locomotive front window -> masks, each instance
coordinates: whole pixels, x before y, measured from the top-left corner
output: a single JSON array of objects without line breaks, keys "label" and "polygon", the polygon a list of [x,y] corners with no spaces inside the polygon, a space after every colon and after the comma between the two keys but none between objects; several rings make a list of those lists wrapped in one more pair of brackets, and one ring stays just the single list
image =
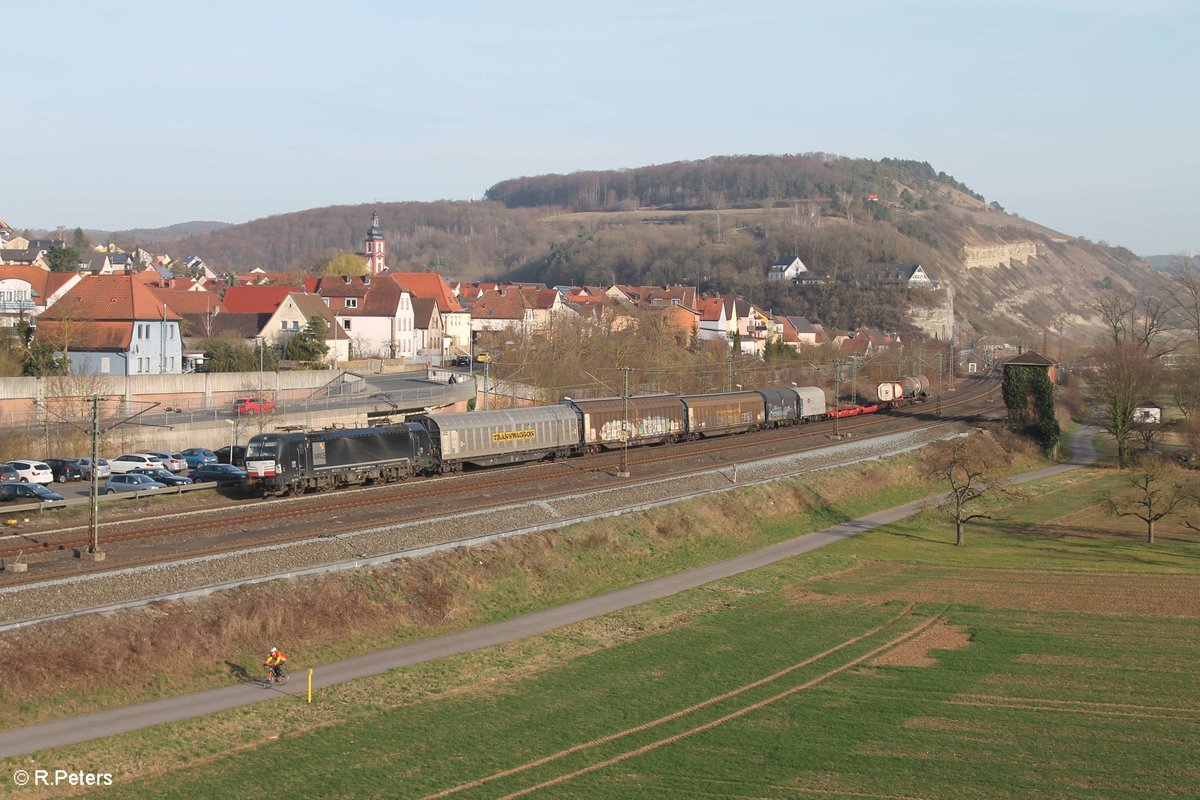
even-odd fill
[{"label": "locomotive front window", "polygon": [[277,439],[262,440],[252,439],[248,445],[246,456],[247,459],[254,458],[275,458],[278,454],[279,449]]}]

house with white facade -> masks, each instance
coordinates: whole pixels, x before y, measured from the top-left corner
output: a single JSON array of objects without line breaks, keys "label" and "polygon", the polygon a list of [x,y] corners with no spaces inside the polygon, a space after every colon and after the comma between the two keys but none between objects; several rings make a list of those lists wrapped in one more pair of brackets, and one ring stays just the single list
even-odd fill
[{"label": "house with white facade", "polygon": [[13,327],[23,319],[29,321],[39,315],[82,279],[78,273],[49,272],[33,266],[21,265],[0,265],[0,327]]},{"label": "house with white facade", "polygon": [[769,267],[767,271],[767,281],[780,281],[797,282],[808,269],[798,256],[787,256],[780,259]]},{"label": "house with white facade", "polygon": [[319,296],[334,313],[343,333],[350,339],[352,357],[377,357],[407,359],[416,359],[415,328],[411,294],[387,276],[326,276],[312,282],[310,292]]},{"label": "house with white facade", "polygon": [[183,371],[182,343],[179,315],[172,311],[135,277],[123,275],[85,276],[36,319],[35,342],[49,345],[57,356],[65,355],[69,359],[73,373],[93,375],[179,374]]}]

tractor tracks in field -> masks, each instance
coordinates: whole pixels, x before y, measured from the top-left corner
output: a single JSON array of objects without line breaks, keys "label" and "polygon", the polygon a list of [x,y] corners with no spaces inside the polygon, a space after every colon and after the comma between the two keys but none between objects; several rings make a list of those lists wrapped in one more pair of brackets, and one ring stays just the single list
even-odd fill
[{"label": "tractor tracks in field", "polygon": [[[573,746],[509,769],[498,772],[426,796],[421,800],[435,800],[467,791],[547,765],[564,758],[667,724],[773,683],[856,645],[910,617],[915,606],[911,604],[897,615],[871,629],[767,676],[645,723]],[[717,718],[671,735],[660,738],[591,764],[526,787],[503,796],[504,800],[513,800],[563,783],[668,745],[688,737],[707,731],[761,709],[825,682],[839,674],[889,652],[918,636],[943,619],[945,614],[945,608],[937,614],[921,619],[918,623],[891,639],[817,676],[765,698],[742,706]]]}]

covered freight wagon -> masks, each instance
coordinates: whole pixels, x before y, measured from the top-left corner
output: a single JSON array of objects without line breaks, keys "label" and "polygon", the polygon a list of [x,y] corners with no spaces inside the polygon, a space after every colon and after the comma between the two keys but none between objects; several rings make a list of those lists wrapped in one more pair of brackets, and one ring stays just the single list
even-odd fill
[{"label": "covered freight wagon", "polygon": [[440,471],[445,472],[461,468],[463,464],[486,466],[577,454],[581,452],[579,420],[574,410],[561,405],[497,410],[422,415],[413,419],[428,429],[432,442],[435,457],[440,461]]},{"label": "covered freight wagon", "polygon": [[762,427],[766,421],[764,397],[756,391],[745,391],[703,395],[687,395],[679,397],[686,409],[687,432],[690,437],[710,436],[747,431]]},{"label": "covered freight wagon", "polygon": [[629,444],[636,445],[672,441],[683,438],[685,432],[684,408],[678,396],[671,394],[634,395],[628,398],[564,399],[561,404],[577,412],[580,421],[582,445],[590,451],[620,447],[623,441],[622,434],[628,418]]},{"label": "covered freight wagon", "polygon": [[798,412],[800,421],[805,422],[820,420],[826,418],[827,408],[825,394],[821,388],[812,386],[793,387],[792,391],[796,393],[798,400]]},{"label": "covered freight wagon", "polygon": [[764,388],[755,390],[764,399],[767,424],[772,425],[776,427],[795,424],[799,419],[799,399],[797,394],[792,388]]}]

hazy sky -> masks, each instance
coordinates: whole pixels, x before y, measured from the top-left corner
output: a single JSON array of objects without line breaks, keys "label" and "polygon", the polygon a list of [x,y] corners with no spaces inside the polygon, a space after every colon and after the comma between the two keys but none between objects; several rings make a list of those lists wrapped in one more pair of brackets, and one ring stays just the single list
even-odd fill
[{"label": "hazy sky", "polygon": [[1198,3],[1172,0],[843,0],[839,2],[498,2],[162,2],[41,0],[8,4],[4,16],[4,112],[0,218],[16,228],[152,228],[196,219],[236,222],[319,206],[387,201],[479,198],[494,182],[522,175],[629,167],[716,155],[825,152],[855,157],[925,160],[1013,212],[1072,235],[1123,245],[1143,255],[1200,251],[1200,46]]}]

